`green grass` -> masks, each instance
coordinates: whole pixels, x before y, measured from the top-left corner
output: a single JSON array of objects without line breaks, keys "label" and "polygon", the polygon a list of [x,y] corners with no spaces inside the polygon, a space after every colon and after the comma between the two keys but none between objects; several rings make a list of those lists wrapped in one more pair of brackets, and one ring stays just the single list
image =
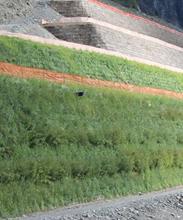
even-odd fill
[{"label": "green grass", "polygon": [[[83,202],[102,197],[112,198],[110,197],[148,191],[181,184],[183,183],[182,169],[183,165],[183,137],[182,133],[183,127],[183,101],[160,97],[155,97],[147,95],[141,95],[107,89],[99,89],[74,85],[58,85],[44,81],[20,79],[0,76],[0,190],[0,217],[15,216],[25,213],[68,204],[74,202]],[[76,96],[75,91],[85,90],[85,96],[81,97]]]},{"label": "green grass", "polygon": [[155,67],[150,66],[141,64],[112,56],[105,55],[83,51],[79,51],[62,47],[52,46],[48,46],[41,44],[14,38],[4,37],[0,36],[0,61],[3,61],[25,66],[34,67],[63,72],[77,74],[94,78],[101,79],[116,81],[122,82],[129,83],[141,86],[146,86],[160,88],[179,92],[183,92],[183,75],[173,72]]},{"label": "green grass", "polygon": [[125,175],[123,174],[119,175],[115,175],[111,177],[107,176],[80,179],[76,178],[74,179],[69,177],[64,179],[61,181],[57,181],[52,184],[48,185],[44,184],[35,184],[31,182],[12,183],[7,185],[0,185],[1,190],[0,193],[0,199],[2,202],[0,212],[0,216],[8,216],[13,213],[14,216],[35,211],[45,210],[55,208],[55,207],[67,205],[76,202],[84,202],[91,201],[95,199],[109,198],[118,197],[122,195],[133,194],[140,192],[146,192],[160,189],[176,185],[182,184],[183,178],[182,170],[178,169],[170,169],[165,171],[163,170],[156,170],[150,171],[144,174],[136,175]]}]

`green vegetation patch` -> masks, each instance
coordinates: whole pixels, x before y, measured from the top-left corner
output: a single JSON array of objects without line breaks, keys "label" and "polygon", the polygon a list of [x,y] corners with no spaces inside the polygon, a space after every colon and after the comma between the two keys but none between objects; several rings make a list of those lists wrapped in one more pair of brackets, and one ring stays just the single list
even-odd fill
[{"label": "green vegetation patch", "polygon": [[142,86],[146,86],[171,90],[179,92],[183,92],[183,75],[181,74],[158,68],[133,62],[117,57],[82,51],[55,46],[48,46],[41,44],[14,38],[4,37],[0,36],[0,61],[8,62],[20,65],[25,66],[40,68],[61,72],[76,74],[93,78],[123,82],[137,85]]},{"label": "green vegetation patch", "polygon": [[[97,89],[75,85],[59,85],[42,81],[20,79],[0,76],[0,190],[0,217],[20,215],[24,213],[50,208],[75,202],[83,202],[101,197],[108,197],[124,195],[131,193],[144,192],[183,183],[182,169],[183,165],[183,137],[182,133],[183,127],[183,101],[159,97],[135,94],[107,89]],[[75,94],[79,91],[84,91],[84,96],[80,97]]]}]

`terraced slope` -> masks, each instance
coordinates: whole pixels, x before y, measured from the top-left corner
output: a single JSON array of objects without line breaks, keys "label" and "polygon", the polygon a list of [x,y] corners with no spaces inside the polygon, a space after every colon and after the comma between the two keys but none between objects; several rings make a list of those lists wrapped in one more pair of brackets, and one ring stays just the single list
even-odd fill
[{"label": "terraced slope", "polygon": [[68,19],[64,19],[60,22],[48,24],[47,23],[44,27],[59,39],[77,43],[82,44],[93,46],[105,49],[122,53],[122,54],[149,60],[150,61],[178,68],[183,69],[183,64],[182,60],[183,54],[183,48],[177,47],[158,40],[153,38],[147,37],[134,32],[129,31],[107,23],[97,21],[97,20],[85,18],[70,18]]},{"label": "terraced slope", "polygon": [[[65,41],[53,40],[54,36],[45,29],[38,34],[53,39],[51,40],[22,35],[16,35],[20,38],[0,36],[0,179],[0,218],[6,218],[36,211],[45,210],[78,202],[84,202],[102,198],[114,197],[141,192],[145,192],[183,184],[183,176],[182,172],[183,164],[183,137],[182,133],[183,125],[183,100],[182,49],[180,37],[177,44],[174,37],[170,45],[169,40],[152,38],[152,35],[142,37],[142,32],[138,32],[126,30],[117,24],[112,24],[106,20],[95,18],[98,23],[96,27],[89,27],[89,34],[84,36],[87,45],[91,42],[92,33],[96,34],[96,42],[107,50],[65,42],[70,36],[68,30]],[[56,24],[60,27],[60,23],[68,20],[58,20],[64,16],[49,7],[46,1],[42,1],[37,9],[33,8],[29,17],[21,28],[19,26],[25,18],[20,18],[19,23],[9,24],[8,28],[16,26],[28,33],[43,30],[40,21],[50,11],[48,22],[56,18],[52,25],[46,24],[47,29]],[[144,89],[144,86],[156,91],[166,90],[166,94],[175,94],[172,96],[154,96],[147,94],[138,94],[112,88],[90,87],[90,82],[127,87],[132,84],[132,88]],[[155,64],[168,69],[164,69],[127,60],[121,51],[121,35],[125,41],[125,34],[129,37],[133,47],[129,47],[126,54],[131,56],[131,60],[139,60],[152,64],[150,56],[157,62],[161,61],[161,65],[157,63]],[[43,76],[54,81],[60,80],[62,85],[36,79],[20,79],[20,76],[32,77],[32,72],[37,77]],[[163,34],[162,30],[175,36],[182,35],[174,30],[156,24],[156,29]],[[140,58],[142,48],[144,51],[147,41],[151,43],[144,54],[148,57],[149,61]],[[122,14],[131,21],[133,16],[114,9],[109,13]],[[111,41],[119,43],[119,52],[114,52],[115,48],[106,48],[112,45]],[[98,2],[92,2],[103,10],[109,7]],[[76,2],[67,1],[66,5],[72,3],[69,11],[73,12]],[[74,20],[75,35],[83,29],[76,28],[79,23]],[[19,78],[4,76],[4,73],[19,76]],[[41,10],[41,4],[44,5],[44,13],[37,15]],[[101,29],[105,27],[108,34],[102,34]],[[70,26],[65,23],[61,27],[66,29]],[[108,41],[111,32],[115,38]],[[76,80],[68,83],[69,77]],[[147,20],[138,18],[140,23]],[[135,45],[137,40],[142,47]],[[75,83],[82,80],[83,84]],[[33,24],[33,30],[28,26]],[[87,8],[85,16],[88,16]],[[139,59],[133,59],[135,55]],[[33,41],[24,40],[28,38]],[[84,26],[81,21],[80,26]],[[116,33],[120,31],[120,36]],[[80,36],[77,40],[82,40]],[[68,49],[74,47],[78,49]],[[89,82],[87,86],[84,82]]]},{"label": "terraced slope", "polygon": [[[46,29],[58,38],[64,40],[93,46],[119,52],[124,54],[149,60],[154,62],[179,68],[182,68],[182,58],[183,52],[182,48],[183,44],[183,33],[174,30],[144,18],[131,14],[97,1],[88,0],[74,1],[70,1],[51,1],[50,3],[51,7],[61,14],[70,18],[68,19],[61,19],[61,22],[48,24],[45,25]],[[95,18],[90,20],[88,17]],[[172,45],[178,46],[177,48]]]},{"label": "terraced slope", "polygon": [[[182,69],[183,37],[182,33],[145,18],[132,14],[126,12],[117,8],[94,0],[48,1],[41,0],[33,3],[30,13],[27,17],[21,17],[12,21],[7,25],[1,25],[0,30],[6,30],[41,36],[53,39],[56,37],[65,41],[69,41],[79,43],[81,48],[83,44],[92,46],[123,54],[123,56],[130,56],[136,59],[148,60],[150,62]],[[43,18],[48,24],[46,26],[42,25]],[[76,19],[76,16],[85,17],[85,18]],[[69,21],[63,17],[70,17]],[[93,19],[88,19],[89,17]]]},{"label": "terraced slope", "polygon": [[140,86],[145,86],[164,89],[168,90],[172,90],[178,92],[183,92],[183,75],[179,73],[147,65],[140,64],[136,62],[127,60],[122,58],[109,55],[99,54],[96,52],[90,52],[78,50],[71,49],[63,47],[54,46],[46,45],[25,40],[10,37],[0,37],[0,49],[2,52],[0,55],[0,61],[12,63],[25,66],[45,69],[59,72],[68,73],[84,76],[90,77],[96,79],[100,79],[121,82],[128,83]]},{"label": "terraced slope", "polygon": [[183,33],[179,32],[175,30],[162,25],[145,18],[135,15],[132,13],[128,13],[121,9],[119,9],[110,5],[110,0],[108,5],[97,0],[65,0],[67,1],[61,0],[62,1],[53,0],[55,1],[50,1],[50,5],[59,13],[66,17],[90,17],[100,21],[104,21],[111,24],[131,30],[145,35],[154,37],[160,39],[164,41],[178,46],[183,47]]}]

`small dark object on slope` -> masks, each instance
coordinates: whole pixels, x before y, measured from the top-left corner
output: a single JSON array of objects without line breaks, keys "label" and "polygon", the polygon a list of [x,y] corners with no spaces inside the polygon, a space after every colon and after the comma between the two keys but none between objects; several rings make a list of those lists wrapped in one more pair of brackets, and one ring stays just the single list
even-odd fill
[{"label": "small dark object on slope", "polygon": [[76,95],[80,97],[85,95],[84,91],[79,91],[75,93]]}]

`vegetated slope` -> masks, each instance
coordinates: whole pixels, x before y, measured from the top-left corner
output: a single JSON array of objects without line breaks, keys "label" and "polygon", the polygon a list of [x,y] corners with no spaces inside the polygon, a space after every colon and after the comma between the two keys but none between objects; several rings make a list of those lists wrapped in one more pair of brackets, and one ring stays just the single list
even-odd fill
[{"label": "vegetated slope", "polygon": [[177,73],[162,69],[141,64],[134,62],[128,61],[124,59],[111,56],[88,52],[83,51],[79,51],[62,47],[52,46],[46,46],[41,44],[19,39],[6,37],[0,37],[0,61],[8,62],[20,65],[26,66],[46,69],[60,72],[69,73],[92,77],[93,78],[109,80],[123,82],[138,85],[165,89],[179,92],[183,92],[183,75]]},{"label": "vegetated slope", "polygon": [[128,84],[119,82],[115,82],[106,80],[93,79],[88,77],[81,76],[73,74],[60,73],[42,69],[37,68],[33,68],[20,66],[13,64],[8,63],[0,62],[0,74],[5,75],[28,79],[32,78],[37,79],[46,80],[57,83],[61,84],[68,83],[77,83],[82,85],[86,85],[93,86],[101,88],[108,88],[120,90],[133,92],[134,93],[143,94],[147,94],[159,96],[165,96],[171,98],[179,99],[183,99],[183,93],[176,92],[168,90],[159,89],[155,88],[147,87],[136,86],[132,84]]},{"label": "vegetated slope", "polygon": [[[58,85],[42,81],[18,79],[0,76],[0,136],[0,189],[0,216],[16,215],[66,204],[76,201],[83,202],[103,196],[107,197],[123,195],[130,193],[142,192],[180,184],[182,183],[182,161],[183,151],[182,147],[183,139],[182,132],[183,126],[182,122],[183,118],[182,108],[183,102],[165,98],[139,95],[105,89],[97,89],[74,85]],[[81,98],[74,93],[78,91],[84,91],[85,95]]]}]

